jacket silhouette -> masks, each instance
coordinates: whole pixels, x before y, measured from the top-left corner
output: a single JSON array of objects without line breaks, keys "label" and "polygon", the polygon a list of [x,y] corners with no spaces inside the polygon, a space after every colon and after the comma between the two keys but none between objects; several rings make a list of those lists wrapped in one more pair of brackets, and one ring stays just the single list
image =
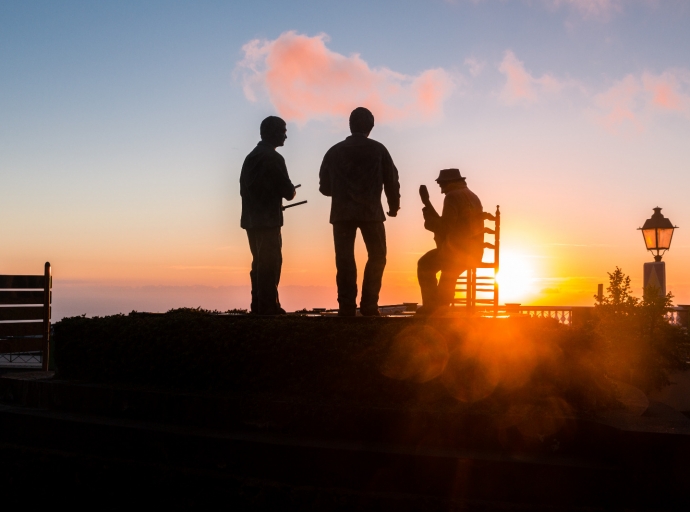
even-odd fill
[{"label": "jacket silhouette", "polygon": [[240,174],[240,191],[242,202],[241,227],[246,230],[252,257],[250,276],[252,288],[251,313],[265,315],[285,314],[280,304],[278,290],[282,266],[282,240],[281,229],[283,222],[282,199],[290,200],[294,198],[296,193],[288,174],[284,159],[275,149],[287,139],[286,123],[278,117],[270,116],[261,123],[261,140],[245,159]]},{"label": "jacket silhouette", "polygon": [[357,229],[361,231],[367,250],[368,258],[364,273],[360,310],[363,316],[379,316],[378,303],[387,250],[384,223],[386,219],[381,202],[381,193],[385,191],[389,209],[388,215],[395,217],[400,206],[398,172],[389,153],[384,145],[368,138],[374,124],[373,113],[359,106],[350,114],[350,128],[352,135],[330,148],[324,157],[320,170],[320,193],[332,197],[330,219],[333,229],[337,273],[336,278],[338,292],[339,316],[354,316],[356,312],[357,286],[357,271],[354,253],[354,246]]},{"label": "jacket silhouette", "polygon": [[289,177],[284,157],[278,153],[270,143],[261,140],[245,159],[240,176],[240,192],[242,199],[241,227],[245,229],[268,228],[282,227],[283,222],[282,199],[290,200],[294,197],[295,189]]},{"label": "jacket silhouette", "polygon": [[384,145],[360,133],[356,133],[330,148],[324,157],[320,172],[320,193],[332,197],[330,223],[354,221],[369,222],[384,222],[386,218],[382,207],[381,198],[382,190],[386,195],[389,211],[394,212],[400,208],[400,201],[398,172],[388,151]]},{"label": "jacket silhouette", "polygon": [[[484,216],[481,201],[467,186],[458,169],[443,169],[437,180],[445,197],[441,215],[439,215],[429,200],[425,186],[419,187],[424,205],[423,212],[425,229],[433,232],[437,248],[428,252],[419,259],[417,271],[423,305],[419,312],[428,314],[441,307],[448,306],[453,300],[458,277],[466,270],[479,264],[483,255],[484,225]],[[436,275],[440,270],[441,274],[437,282]]]},{"label": "jacket silhouette", "polygon": [[464,182],[459,182],[445,194],[442,212],[440,216],[431,204],[423,208],[424,224],[425,229],[434,233],[434,239],[439,250],[450,257],[464,259],[475,262],[479,261],[483,254],[484,229],[483,208],[480,200],[467,186]]}]

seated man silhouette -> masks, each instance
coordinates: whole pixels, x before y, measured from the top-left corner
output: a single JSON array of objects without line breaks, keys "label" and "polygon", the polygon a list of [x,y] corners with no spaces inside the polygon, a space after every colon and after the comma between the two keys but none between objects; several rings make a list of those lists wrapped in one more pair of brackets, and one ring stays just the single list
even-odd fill
[{"label": "seated man silhouette", "polygon": [[[484,226],[482,205],[479,199],[467,186],[458,169],[443,169],[436,180],[445,196],[442,213],[440,216],[430,202],[428,190],[425,185],[420,186],[420,196],[424,205],[423,212],[426,229],[433,232],[437,247],[420,258],[418,262],[418,281],[420,285],[423,305],[417,313],[428,314],[440,308],[450,305],[454,298],[457,279],[466,270],[480,263],[483,253]],[[436,274],[440,271],[441,275],[437,282]]]},{"label": "seated man silhouette", "polygon": [[330,219],[333,229],[337,274],[336,279],[338,292],[339,316],[356,316],[357,272],[354,251],[356,232],[360,230],[369,256],[364,271],[360,309],[362,316],[379,316],[378,303],[383,274],[386,263],[386,237],[384,225],[385,217],[381,202],[382,190],[386,194],[388,205],[387,216],[396,217],[400,202],[398,172],[388,151],[383,144],[368,138],[374,126],[374,116],[367,108],[359,107],[352,111],[349,122],[352,135],[330,148],[324,157],[320,170],[320,193],[332,197]]},{"label": "seated man silhouette", "polygon": [[250,274],[252,289],[251,313],[266,315],[286,314],[279,302],[278,287],[280,279],[282,263],[282,245],[281,228],[283,224],[282,199],[291,200],[296,196],[296,190],[289,177],[284,158],[275,149],[282,146],[287,138],[285,121],[279,117],[269,116],[260,125],[261,140],[250,154],[245,158],[240,175],[240,192],[242,199],[241,227],[246,230],[253,259]]}]

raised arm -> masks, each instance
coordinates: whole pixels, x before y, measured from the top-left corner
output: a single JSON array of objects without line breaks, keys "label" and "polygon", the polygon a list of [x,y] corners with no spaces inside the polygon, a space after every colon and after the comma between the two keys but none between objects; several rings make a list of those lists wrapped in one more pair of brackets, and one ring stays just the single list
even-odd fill
[{"label": "raised arm", "polygon": [[428,189],[425,185],[421,185],[419,191],[420,197],[424,206],[422,210],[425,222],[424,224],[424,228],[435,233],[440,233],[442,230],[442,222],[440,217],[430,200]]}]

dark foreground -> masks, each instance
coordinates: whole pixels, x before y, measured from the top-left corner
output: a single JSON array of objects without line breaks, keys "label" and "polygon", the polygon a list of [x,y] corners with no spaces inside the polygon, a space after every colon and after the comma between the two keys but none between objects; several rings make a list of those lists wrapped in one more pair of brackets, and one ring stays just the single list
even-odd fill
[{"label": "dark foreground", "polygon": [[326,416],[335,412],[327,407],[214,398],[45,379],[48,375],[24,373],[0,377],[0,458],[0,478],[7,490],[2,504],[21,506],[27,502],[113,510],[134,506],[177,508],[219,507],[232,510],[603,510],[683,510],[690,506],[686,483],[690,480],[690,421],[654,403],[646,417],[623,411],[603,415],[599,420],[563,419],[560,430],[543,439],[527,439],[516,426],[509,426],[490,415],[446,415],[398,412],[391,410],[349,410],[350,424],[337,431]]},{"label": "dark foreground", "polygon": [[104,510],[146,506],[175,509],[288,510],[686,510],[690,505],[690,419],[672,409],[649,401],[642,392],[606,377],[596,336],[545,320],[428,319],[246,318],[179,311],[164,315],[135,314],[98,319],[72,318],[55,325],[57,374],[27,373],[0,376],[0,481],[5,487],[2,505],[44,504]]}]

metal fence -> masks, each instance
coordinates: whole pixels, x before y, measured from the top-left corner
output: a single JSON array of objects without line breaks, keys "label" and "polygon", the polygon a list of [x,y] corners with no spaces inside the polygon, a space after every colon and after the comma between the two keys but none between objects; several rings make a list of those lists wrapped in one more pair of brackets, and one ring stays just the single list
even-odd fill
[{"label": "metal fence", "polygon": [[0,353],[0,368],[35,368],[40,369],[42,366],[42,351],[36,351],[34,352]]},{"label": "metal fence", "polygon": [[583,309],[581,308],[554,306],[514,306],[508,305],[499,308],[499,315],[511,315],[518,314],[536,318],[551,318],[556,320],[560,323],[566,325],[572,325],[573,321],[573,313],[574,309]]}]

